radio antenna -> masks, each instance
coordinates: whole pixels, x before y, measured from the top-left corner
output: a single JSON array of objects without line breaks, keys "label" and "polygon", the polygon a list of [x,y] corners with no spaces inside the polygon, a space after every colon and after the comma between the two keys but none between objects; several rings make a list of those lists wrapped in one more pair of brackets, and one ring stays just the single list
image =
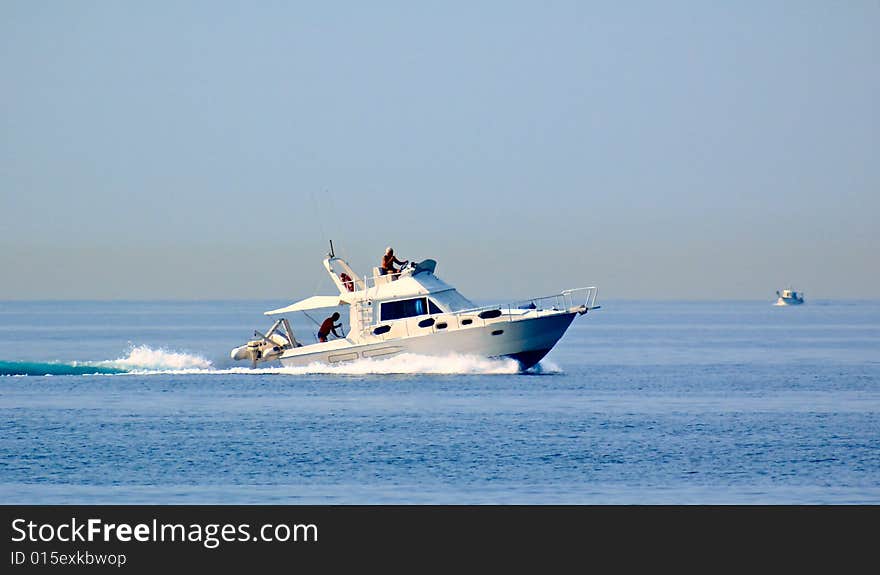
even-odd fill
[{"label": "radio antenna", "polygon": [[330,244],[330,251],[329,255],[331,258],[335,258],[335,255],[332,240],[329,240]]}]

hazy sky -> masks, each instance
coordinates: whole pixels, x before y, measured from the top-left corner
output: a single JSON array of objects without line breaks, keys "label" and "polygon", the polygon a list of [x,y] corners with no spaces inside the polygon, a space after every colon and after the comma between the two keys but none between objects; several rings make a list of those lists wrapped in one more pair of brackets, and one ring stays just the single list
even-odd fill
[{"label": "hazy sky", "polygon": [[54,2],[0,0],[0,298],[263,298],[298,299],[330,287],[320,263],[330,238],[358,271],[372,269],[389,243],[403,259],[438,259],[437,273],[472,297],[526,297],[584,285],[599,285],[601,298],[713,298],[774,299],[774,290],[791,283],[812,298],[880,298],[880,31],[880,1],[410,2]]}]

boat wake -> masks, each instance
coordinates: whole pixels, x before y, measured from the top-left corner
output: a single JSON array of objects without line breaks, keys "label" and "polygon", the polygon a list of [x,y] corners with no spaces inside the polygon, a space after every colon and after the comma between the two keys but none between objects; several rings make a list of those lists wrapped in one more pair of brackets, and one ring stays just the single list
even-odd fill
[{"label": "boat wake", "polygon": [[107,367],[103,367],[93,364],[73,362],[69,363],[57,362],[20,362],[0,361],[0,376],[40,376],[73,375],[115,374],[125,373],[125,370]]},{"label": "boat wake", "polygon": [[[427,356],[414,354],[402,354],[391,358],[379,359],[364,359],[337,365],[317,363],[299,367],[262,367],[254,369],[247,367],[222,368],[214,366],[211,361],[199,355],[141,345],[130,348],[125,356],[112,360],[89,362],[14,362],[0,361],[0,375],[16,376],[105,375],[217,374],[266,375],[272,374],[291,375],[328,374],[333,375],[368,375],[421,374],[449,375],[486,374],[515,374],[520,372],[519,365],[515,360],[506,358],[492,359],[468,355]],[[558,367],[545,361],[531,369],[529,373],[557,373],[561,371]]]},{"label": "boat wake", "polygon": [[211,362],[201,356],[162,349],[154,349],[145,345],[131,347],[125,356],[112,360],[75,362],[38,362],[30,361],[22,362],[0,361],[0,375],[15,376],[51,376],[74,375],[111,375],[131,373],[165,372],[192,369],[208,370],[212,368]]},{"label": "boat wake", "polygon": [[186,370],[208,370],[213,367],[212,363],[203,357],[187,353],[168,350],[163,348],[155,349],[145,345],[131,347],[127,356],[113,360],[98,362],[94,364],[100,367],[119,370],[123,372],[179,371]]}]

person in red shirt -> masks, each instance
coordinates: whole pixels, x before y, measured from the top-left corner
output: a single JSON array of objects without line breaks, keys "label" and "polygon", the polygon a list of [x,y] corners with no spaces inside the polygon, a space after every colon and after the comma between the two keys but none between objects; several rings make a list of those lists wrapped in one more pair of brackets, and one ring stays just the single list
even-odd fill
[{"label": "person in red shirt", "polygon": [[332,315],[324,320],[319,328],[318,335],[319,342],[327,342],[327,336],[331,333],[337,338],[342,338],[336,331],[337,328],[341,328],[343,324],[334,324],[335,321],[339,320],[340,316],[339,312],[334,312]]}]

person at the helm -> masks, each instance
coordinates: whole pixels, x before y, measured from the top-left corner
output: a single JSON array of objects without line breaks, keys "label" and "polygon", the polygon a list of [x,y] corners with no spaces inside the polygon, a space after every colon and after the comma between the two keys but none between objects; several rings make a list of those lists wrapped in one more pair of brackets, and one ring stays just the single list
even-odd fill
[{"label": "person at the helm", "polygon": [[392,279],[396,279],[395,275],[399,274],[399,270],[394,267],[394,264],[403,266],[409,263],[408,260],[399,261],[394,254],[393,248],[389,246],[386,249],[385,254],[382,258],[381,266],[379,267],[380,275],[385,275],[392,274]]}]

